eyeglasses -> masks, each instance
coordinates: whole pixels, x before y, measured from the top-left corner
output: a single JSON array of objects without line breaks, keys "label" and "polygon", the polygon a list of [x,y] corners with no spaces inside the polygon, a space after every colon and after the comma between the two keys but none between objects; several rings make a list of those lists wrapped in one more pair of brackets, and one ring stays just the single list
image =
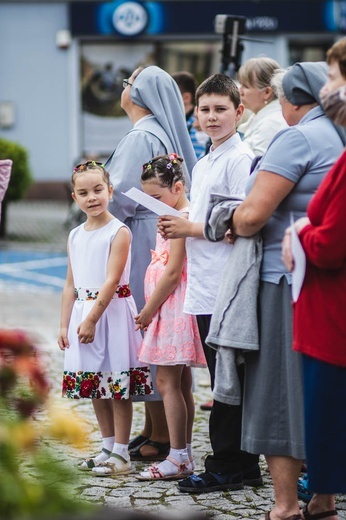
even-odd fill
[{"label": "eyeglasses", "polygon": [[88,167],[93,166],[98,166],[104,169],[104,165],[103,163],[92,160],[81,163],[77,165],[73,168],[73,172],[82,171],[86,170]]},{"label": "eyeglasses", "polygon": [[122,85],[124,89],[128,86],[132,86],[132,85],[129,81],[128,79],[123,79]]}]

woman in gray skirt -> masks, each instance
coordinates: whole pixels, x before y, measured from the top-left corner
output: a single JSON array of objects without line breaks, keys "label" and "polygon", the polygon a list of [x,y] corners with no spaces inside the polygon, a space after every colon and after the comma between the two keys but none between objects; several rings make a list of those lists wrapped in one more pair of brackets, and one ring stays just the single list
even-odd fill
[{"label": "woman in gray skirt", "polygon": [[303,402],[300,355],[292,350],[291,277],[281,260],[281,243],[285,230],[290,224],[290,214],[295,219],[305,216],[308,203],[322,180],[343,149],[344,136],[326,116],[320,105],[319,91],[329,75],[327,64],[306,62],[293,65],[288,71],[277,73],[273,80],[282,107],[283,115],[289,126],[274,137],[267,151],[249,179],[246,200],[238,206],[233,215],[231,225],[233,234],[245,237],[252,236],[261,230],[263,241],[263,259],[261,267],[259,297],[259,316],[260,350],[246,355],[246,372],[243,411],[242,449],[252,453],[265,455],[273,482],[275,495],[275,508],[265,515],[266,520],[300,520],[297,492],[297,482],[302,462],[305,457],[303,413]]}]

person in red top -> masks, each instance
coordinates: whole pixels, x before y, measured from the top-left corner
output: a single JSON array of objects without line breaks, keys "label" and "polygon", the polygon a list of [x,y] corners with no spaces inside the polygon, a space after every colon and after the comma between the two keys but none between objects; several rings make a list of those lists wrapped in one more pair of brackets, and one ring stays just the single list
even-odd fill
[{"label": "person in red top", "polygon": [[[312,499],[302,511],[304,520],[337,519],[338,515],[335,509],[335,493],[346,493],[346,444],[345,440],[346,422],[346,321],[345,317],[346,299],[346,150],[323,180],[308,207],[307,216],[296,221],[294,225],[306,255],[306,273],[300,296],[294,305],[293,348],[303,354],[305,429],[309,488],[314,493]],[[329,67],[329,78],[320,95],[326,113],[333,121],[346,127],[346,37],[334,44],[326,54]],[[287,268],[292,271],[294,265],[291,248],[291,235],[292,229],[288,228],[282,243],[282,258]]]}]

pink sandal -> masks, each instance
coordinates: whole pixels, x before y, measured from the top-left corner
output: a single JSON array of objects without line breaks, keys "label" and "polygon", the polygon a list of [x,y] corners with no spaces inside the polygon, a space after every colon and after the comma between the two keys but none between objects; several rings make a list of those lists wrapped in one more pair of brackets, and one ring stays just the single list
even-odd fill
[{"label": "pink sandal", "polygon": [[157,480],[180,480],[192,474],[194,472],[189,468],[190,464],[190,460],[188,459],[182,463],[180,463],[171,457],[169,456],[165,459],[168,460],[178,468],[178,472],[173,474],[164,475],[155,464],[149,467],[147,470],[136,476],[137,479],[142,481]]}]

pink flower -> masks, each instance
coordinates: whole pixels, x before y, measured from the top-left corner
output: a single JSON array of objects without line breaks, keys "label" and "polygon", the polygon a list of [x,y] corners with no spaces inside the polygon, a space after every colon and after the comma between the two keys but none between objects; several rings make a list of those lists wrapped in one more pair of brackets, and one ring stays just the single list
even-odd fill
[{"label": "pink flower", "polygon": [[176,347],[172,345],[166,345],[163,349],[163,354],[165,359],[171,361],[173,361],[176,357]]}]

